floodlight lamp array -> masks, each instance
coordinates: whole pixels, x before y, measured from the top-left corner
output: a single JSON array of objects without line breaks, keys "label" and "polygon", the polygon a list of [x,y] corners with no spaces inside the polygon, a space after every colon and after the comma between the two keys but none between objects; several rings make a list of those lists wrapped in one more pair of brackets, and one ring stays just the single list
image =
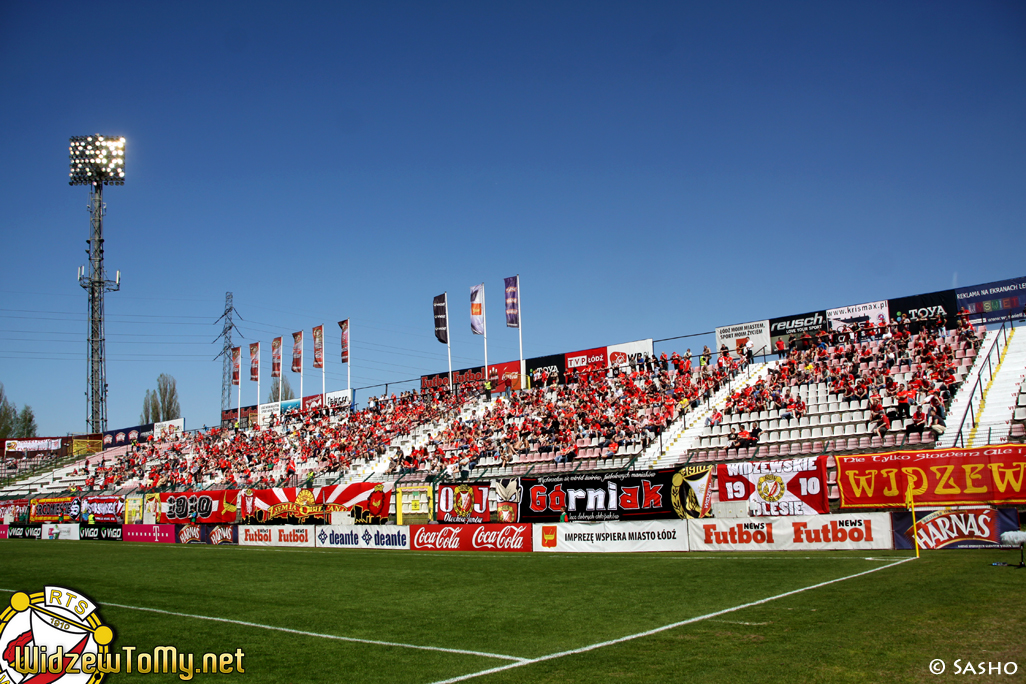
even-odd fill
[{"label": "floodlight lamp array", "polygon": [[71,136],[69,150],[70,162],[69,185],[123,185],[125,176],[125,137],[93,135],[92,136]]}]

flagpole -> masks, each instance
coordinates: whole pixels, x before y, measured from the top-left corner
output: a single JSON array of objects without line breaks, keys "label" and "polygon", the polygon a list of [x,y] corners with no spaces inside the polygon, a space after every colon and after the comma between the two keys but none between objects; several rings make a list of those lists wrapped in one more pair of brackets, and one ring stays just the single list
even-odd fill
[{"label": "flagpole", "polygon": [[485,289],[482,283],[481,295],[482,317],[484,344],[484,362],[485,366],[484,370],[485,382],[489,381],[488,357],[487,350],[487,323],[485,295]]},{"label": "flagpole", "polygon": [[257,406],[261,405],[260,392],[260,388],[261,384],[260,381],[261,371],[260,354],[261,346],[258,341],[257,358],[257,368],[258,372],[257,385],[257,391],[258,395],[257,400]]},{"label": "flagpole", "polygon": [[301,344],[300,353],[301,368],[300,372],[301,376],[300,408],[302,411],[302,400],[304,396],[304,375],[305,365],[304,361],[305,343],[305,335],[303,335],[300,340]]},{"label": "flagpole", "polygon": [[914,499],[911,480],[908,482],[907,499],[912,511],[912,525],[913,537],[915,545],[916,554],[916,558],[920,558],[920,552],[917,533],[917,524],[915,510]]},{"label": "flagpole", "polygon": [[522,336],[522,324],[523,320],[522,311],[522,292],[519,277],[517,273],[517,294],[518,316],[518,330],[520,353],[520,388],[524,389],[525,364],[523,351]]},{"label": "flagpole", "polygon": [[446,315],[445,319],[446,323],[446,338],[448,361],[448,369],[449,387],[451,393],[453,390],[452,369],[451,356],[451,348],[449,324],[449,317],[447,297],[447,290],[444,294],[445,298],[445,307]]},{"label": "flagpole", "polygon": [[325,352],[325,343],[323,331],[324,328],[322,324],[321,329],[322,363],[321,371],[322,369],[322,408],[324,407],[326,400],[326,394],[325,373],[327,356]]},{"label": "flagpole", "polygon": [[[279,406],[278,410],[280,416],[281,412],[282,390],[284,376],[283,375],[281,352],[282,344],[279,344],[279,387],[278,400]],[[272,375],[273,373],[273,339],[272,341]]]},{"label": "flagpole", "polygon": [[346,364],[347,370],[347,391],[350,392],[350,401],[352,406],[351,385],[351,363],[352,347],[351,326],[351,322],[347,322],[347,360]]},{"label": "flagpole", "polygon": [[238,424],[241,429],[241,345],[239,348],[239,355],[238,378]]}]

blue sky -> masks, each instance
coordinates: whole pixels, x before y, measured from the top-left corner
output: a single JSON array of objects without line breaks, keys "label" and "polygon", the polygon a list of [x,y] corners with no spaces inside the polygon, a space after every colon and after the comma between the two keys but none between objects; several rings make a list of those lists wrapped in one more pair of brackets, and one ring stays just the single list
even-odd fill
[{"label": "blue sky", "polygon": [[[109,426],[136,424],[144,393],[163,371],[176,377],[188,427],[217,421],[221,378],[214,340],[226,290],[233,292],[245,343],[262,340],[267,367],[271,337],[324,323],[328,332],[328,390],[345,388],[335,321],[352,318],[354,387],[407,379],[446,368],[445,349],[431,336],[431,297],[448,290],[452,303],[454,367],[481,364],[481,339],[470,334],[467,306],[470,284],[487,283],[490,362],[517,357],[516,330],[504,328],[500,310],[502,277],[522,274],[526,356],[705,331],[725,324],[1021,276],[1026,237],[1026,7],[1020,3],[292,3],[3,3],[0,11],[0,122],[9,136],[0,175],[4,267],[0,272],[0,378],[13,402],[32,405],[45,435],[85,430],[86,296],[74,280],[88,236],[87,189],[66,185],[68,137],[94,133],[126,136],[127,183],[106,193],[106,267],[122,271],[122,290],[107,297]],[[244,382],[243,404],[256,403],[256,384]],[[321,382],[308,368],[306,394]]]}]

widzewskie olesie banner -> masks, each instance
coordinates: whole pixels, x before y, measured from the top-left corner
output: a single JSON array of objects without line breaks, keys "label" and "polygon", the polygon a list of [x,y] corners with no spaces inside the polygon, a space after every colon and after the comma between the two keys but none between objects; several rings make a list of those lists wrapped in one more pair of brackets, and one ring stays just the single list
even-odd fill
[{"label": "widzewskie olesie banner", "polygon": [[810,515],[818,513],[828,513],[826,456],[819,456],[775,461],[754,461],[718,465],[718,477],[719,497],[721,501],[748,501],[750,514],[760,516]]},{"label": "widzewskie olesie banner", "polygon": [[1026,504],[1026,445],[998,445],[972,449],[954,449],[930,451],[904,451],[837,457],[839,486],[841,495],[841,508],[906,507],[906,492],[910,485],[916,505]]}]

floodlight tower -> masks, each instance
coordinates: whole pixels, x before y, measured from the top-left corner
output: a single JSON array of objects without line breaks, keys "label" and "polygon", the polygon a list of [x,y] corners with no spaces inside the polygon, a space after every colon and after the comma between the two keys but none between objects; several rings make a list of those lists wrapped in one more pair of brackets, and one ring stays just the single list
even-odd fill
[{"label": "floodlight tower", "polygon": [[103,433],[107,428],[104,320],[104,292],[120,290],[120,271],[113,281],[106,278],[103,262],[103,217],[105,213],[102,191],[104,185],[123,185],[125,176],[125,139],[121,137],[95,135],[71,137],[69,150],[70,162],[69,185],[90,185],[90,202],[89,207],[91,230],[88,243],[89,267],[79,267],[78,282],[88,293],[89,309],[87,422],[89,433]]}]

